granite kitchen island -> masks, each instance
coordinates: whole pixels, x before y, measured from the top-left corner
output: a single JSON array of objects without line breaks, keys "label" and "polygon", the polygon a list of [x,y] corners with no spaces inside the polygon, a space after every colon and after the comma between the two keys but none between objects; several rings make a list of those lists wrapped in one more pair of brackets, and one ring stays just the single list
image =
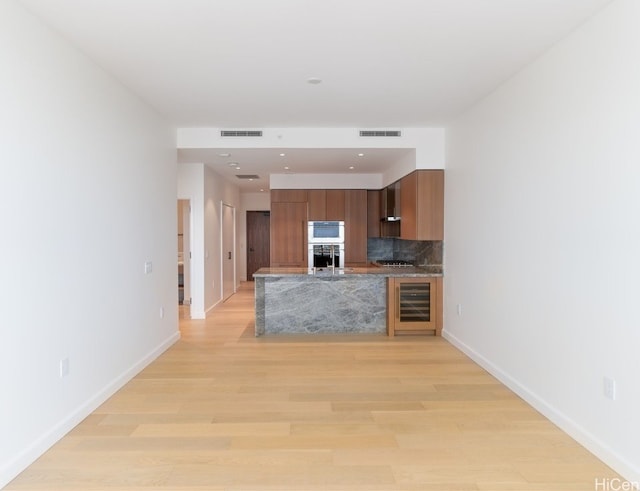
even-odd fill
[{"label": "granite kitchen island", "polygon": [[365,268],[353,268],[312,270],[304,268],[262,268],[254,274],[255,286],[255,336],[278,334],[357,334],[385,334],[387,330],[387,278],[392,277],[432,277],[442,276],[442,266],[415,267],[398,269],[372,266]]}]

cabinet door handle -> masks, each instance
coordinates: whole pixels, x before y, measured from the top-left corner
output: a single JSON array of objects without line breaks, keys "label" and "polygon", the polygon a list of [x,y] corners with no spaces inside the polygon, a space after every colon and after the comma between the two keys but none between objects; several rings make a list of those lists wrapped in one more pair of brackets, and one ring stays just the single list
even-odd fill
[{"label": "cabinet door handle", "polygon": [[396,319],[398,319],[399,321],[400,315],[400,286],[397,286],[396,289],[396,310],[395,315],[396,313]]}]

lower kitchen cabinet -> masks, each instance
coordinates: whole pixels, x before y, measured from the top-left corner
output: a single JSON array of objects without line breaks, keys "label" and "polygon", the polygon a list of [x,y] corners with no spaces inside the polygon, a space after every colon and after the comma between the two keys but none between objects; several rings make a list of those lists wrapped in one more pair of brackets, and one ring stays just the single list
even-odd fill
[{"label": "lower kitchen cabinet", "polygon": [[387,311],[387,331],[389,336],[408,334],[429,334],[440,335],[442,328],[442,277],[389,277],[387,291],[388,296]]}]

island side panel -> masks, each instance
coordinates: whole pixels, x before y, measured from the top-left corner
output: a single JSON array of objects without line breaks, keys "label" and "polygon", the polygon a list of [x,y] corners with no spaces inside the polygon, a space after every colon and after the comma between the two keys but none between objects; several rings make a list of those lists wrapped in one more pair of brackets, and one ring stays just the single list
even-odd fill
[{"label": "island side panel", "polygon": [[[261,299],[262,315],[258,311],[258,303],[256,299],[256,335],[267,334],[373,333],[386,334],[386,278],[381,276],[344,276],[313,277],[297,276],[268,277],[264,278],[264,288]],[[259,288],[256,283],[256,295]]]},{"label": "island side panel", "polygon": [[265,330],[265,277],[254,277],[255,299],[255,336],[260,336],[264,334]]}]

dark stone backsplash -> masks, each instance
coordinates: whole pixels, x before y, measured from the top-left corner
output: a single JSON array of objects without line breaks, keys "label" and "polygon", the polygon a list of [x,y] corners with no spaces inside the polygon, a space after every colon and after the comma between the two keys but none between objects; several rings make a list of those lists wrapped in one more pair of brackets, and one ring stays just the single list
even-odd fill
[{"label": "dark stone backsplash", "polygon": [[405,240],[394,238],[369,238],[367,242],[367,254],[369,262],[384,259],[404,260],[412,262],[416,265],[428,265],[433,264],[442,265],[443,261],[443,245],[442,241],[423,241]]}]

